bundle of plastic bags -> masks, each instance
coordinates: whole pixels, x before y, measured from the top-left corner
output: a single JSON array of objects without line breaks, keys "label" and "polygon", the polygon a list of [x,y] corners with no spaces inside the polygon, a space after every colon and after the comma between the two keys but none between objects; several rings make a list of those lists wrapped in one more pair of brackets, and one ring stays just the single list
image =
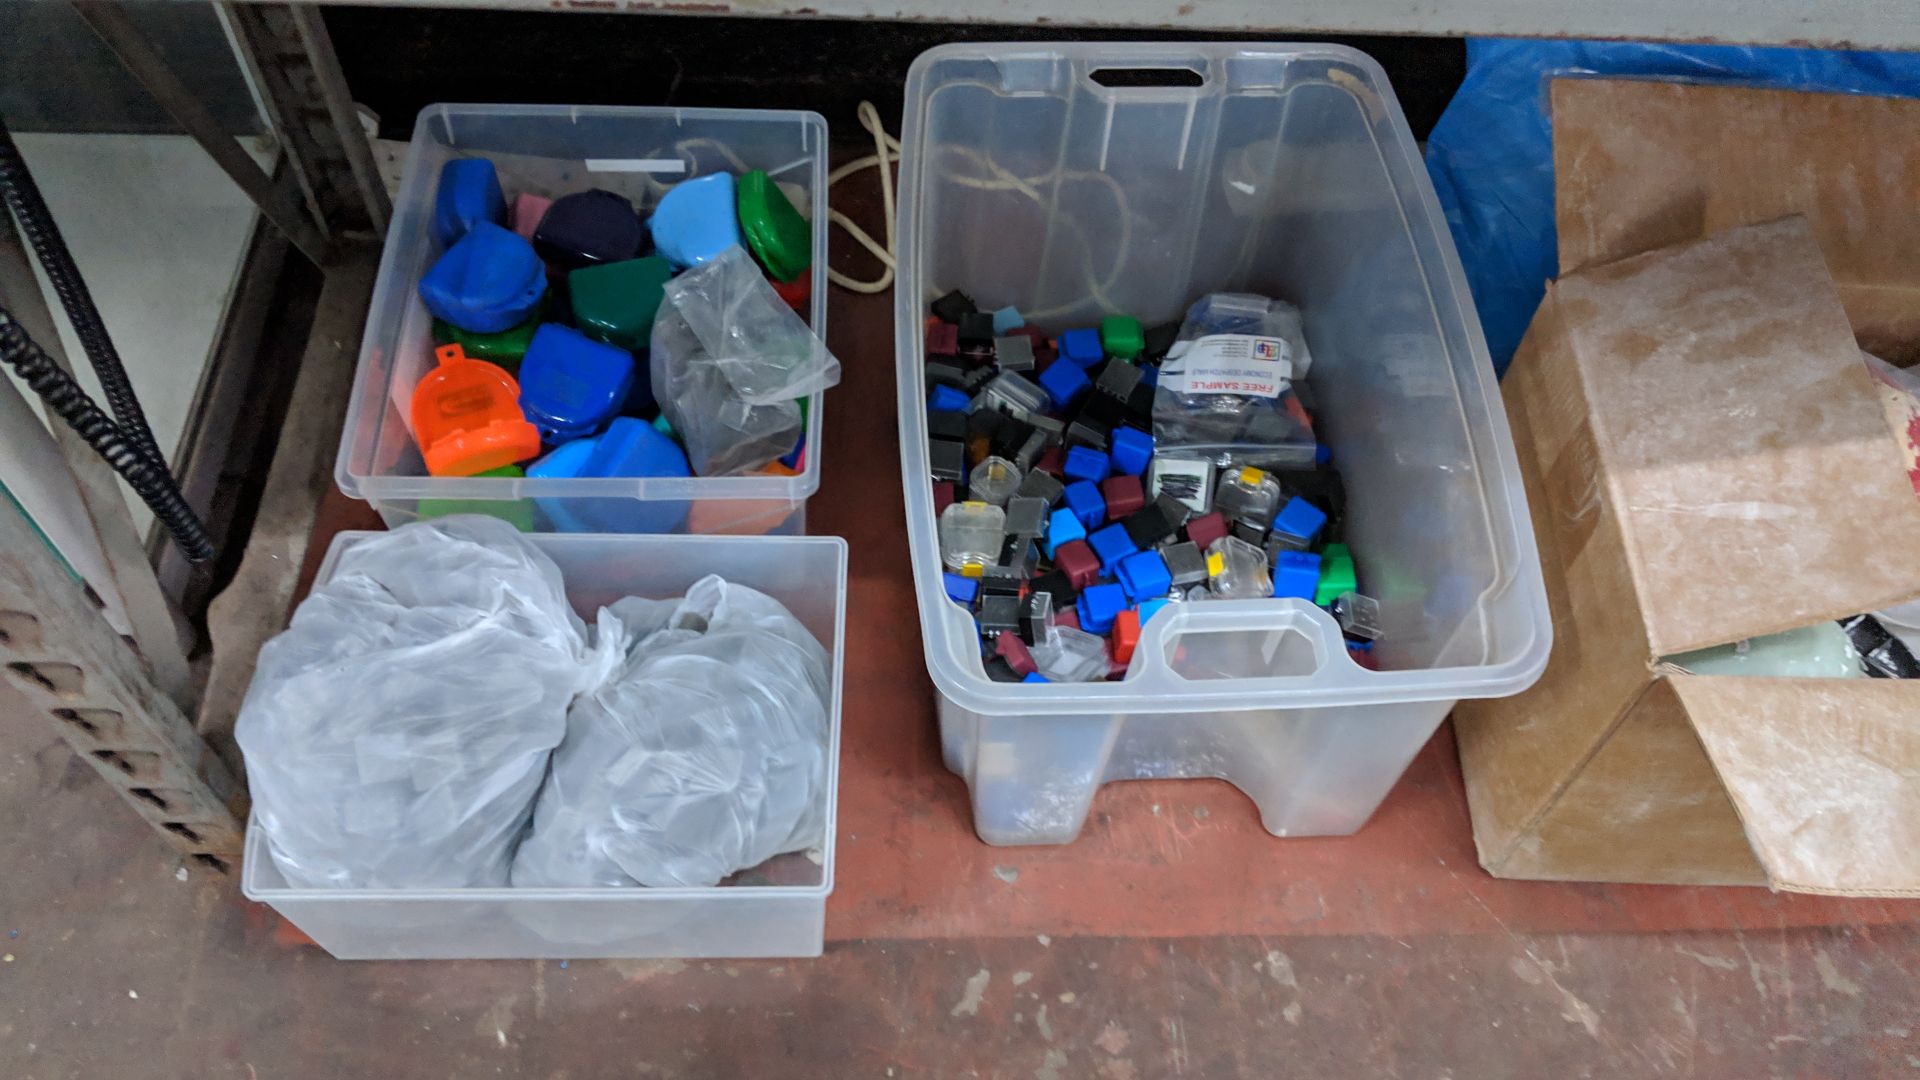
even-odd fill
[{"label": "bundle of plastic bags", "polygon": [[526,824],[550,754],[564,736],[568,706],[590,677],[585,628],[567,602],[557,567],[505,522],[489,517],[454,517],[407,527],[347,548],[333,577],[299,605],[288,629],[264,645],[235,729],[246,763],[256,817],[281,873],[295,886],[354,888],[499,886],[507,884],[512,847]]},{"label": "bundle of plastic bags", "polygon": [[680,601],[624,600],[600,612],[600,647],[616,656],[616,669],[575,705],[535,812],[534,827],[513,862],[513,883],[524,886],[707,886],[775,855],[819,845],[824,826],[830,680],[826,651],[780,603],[754,590],[709,577],[697,582]]},{"label": "bundle of plastic bags", "polygon": [[780,853],[813,847],[822,840],[831,688],[826,652],[800,622],[772,597],[708,576],[677,600],[624,599],[599,612],[594,644],[568,603],[557,566],[508,524],[491,517],[463,516],[413,524],[347,548],[333,577],[298,607],[289,629],[264,646],[235,731],[246,759],[258,823],[279,870],[295,886],[351,888],[643,885],[710,885]]},{"label": "bundle of plastic bags", "polygon": [[651,383],[664,415],[685,446],[693,472],[700,476],[739,475],[759,468],[791,451],[805,427],[799,400],[838,384],[841,366],[825,345],[775,292],[751,256],[737,247],[670,280],[653,327],[650,352]]}]

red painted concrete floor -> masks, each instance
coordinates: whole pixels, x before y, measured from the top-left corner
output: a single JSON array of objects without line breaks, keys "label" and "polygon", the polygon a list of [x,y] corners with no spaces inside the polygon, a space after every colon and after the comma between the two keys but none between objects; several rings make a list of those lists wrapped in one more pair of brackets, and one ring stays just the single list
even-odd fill
[{"label": "red painted concrete floor", "polygon": [[[39,720],[1,709],[0,951],[0,1078],[542,1077],[953,1077],[1126,1080],[1166,1077],[1851,1077],[1920,1075],[1920,1016],[1914,1007],[1920,904],[1812,899],[1754,890],[1567,885],[1494,881],[1476,866],[1450,732],[1437,735],[1365,830],[1350,838],[1277,840],[1260,831],[1250,802],[1223,782],[1133,783],[1104,789],[1084,835],[1068,848],[989,849],[971,834],[964,785],[941,766],[908,577],[895,442],[890,299],[834,295],[830,336],[847,378],[829,397],[823,488],[809,508],[812,531],[845,535],[852,544],[840,857],[825,957],[812,961],[335,963],[227,880],[182,867]],[[364,507],[336,496],[324,508],[322,533],[375,524]]]}]

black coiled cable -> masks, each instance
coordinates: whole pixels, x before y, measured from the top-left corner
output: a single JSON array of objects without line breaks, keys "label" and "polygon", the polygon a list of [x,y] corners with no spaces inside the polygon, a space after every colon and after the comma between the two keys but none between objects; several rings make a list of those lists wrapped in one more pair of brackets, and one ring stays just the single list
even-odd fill
[{"label": "black coiled cable", "polygon": [[4,122],[0,122],[0,193],[52,284],[99,378],[114,416],[102,411],[71,376],[60,368],[5,309],[0,309],[0,357],[115,469],[152,510],[191,562],[204,562],[216,553],[203,525],[179,492],[165,458],[159,450],[117,352],[66,245]]}]

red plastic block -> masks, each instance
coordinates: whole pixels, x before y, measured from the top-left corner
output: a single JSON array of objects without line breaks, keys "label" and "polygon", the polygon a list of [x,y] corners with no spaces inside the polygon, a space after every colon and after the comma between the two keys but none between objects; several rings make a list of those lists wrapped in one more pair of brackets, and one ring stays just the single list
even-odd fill
[{"label": "red plastic block", "polygon": [[1356,664],[1368,670],[1378,670],[1377,664],[1371,650],[1363,650],[1349,647],[1348,652]]},{"label": "red plastic block", "polygon": [[954,482],[946,481],[933,482],[932,489],[934,514],[937,519],[956,498]]},{"label": "red plastic block", "polygon": [[995,638],[995,652],[1017,672],[1023,675],[1036,673],[1037,666],[1026,644],[1016,633],[1002,632]]},{"label": "red plastic block", "polygon": [[1057,477],[1064,477],[1065,457],[1064,447],[1056,445],[1045,450],[1035,463],[1034,468]]},{"label": "red plastic block", "polygon": [[1188,537],[1204,554],[1213,542],[1228,534],[1228,527],[1222,513],[1215,511],[1189,520],[1185,526]]},{"label": "red plastic block", "polygon": [[948,323],[935,323],[928,326],[926,336],[926,353],[930,356],[956,356],[959,350],[958,327]]},{"label": "red plastic block", "polygon": [[1144,493],[1139,475],[1115,475],[1102,482],[1101,487],[1107,510],[1107,520],[1118,521],[1144,507]]},{"label": "red plastic block", "polygon": [[1055,566],[1067,574],[1070,582],[1076,590],[1083,590],[1098,582],[1100,574],[1100,561],[1085,540],[1073,540],[1056,548],[1054,559]]},{"label": "red plastic block", "polygon": [[1080,629],[1077,607],[1070,605],[1063,608],[1056,608],[1054,615],[1054,626],[1059,627],[1068,627],[1074,629]]},{"label": "red plastic block", "polygon": [[1138,609],[1129,608],[1118,613],[1111,634],[1111,653],[1114,661],[1124,667],[1132,658],[1140,638],[1141,628]]}]

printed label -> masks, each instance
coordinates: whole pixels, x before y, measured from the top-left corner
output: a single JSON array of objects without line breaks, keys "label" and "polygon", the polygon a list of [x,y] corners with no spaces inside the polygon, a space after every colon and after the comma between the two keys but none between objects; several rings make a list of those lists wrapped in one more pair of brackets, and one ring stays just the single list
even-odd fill
[{"label": "printed label", "polygon": [[1292,375],[1290,347],[1283,338],[1236,334],[1210,335],[1176,345],[1162,367],[1161,384],[1176,394],[1230,394],[1269,398],[1278,397],[1288,385]]}]

